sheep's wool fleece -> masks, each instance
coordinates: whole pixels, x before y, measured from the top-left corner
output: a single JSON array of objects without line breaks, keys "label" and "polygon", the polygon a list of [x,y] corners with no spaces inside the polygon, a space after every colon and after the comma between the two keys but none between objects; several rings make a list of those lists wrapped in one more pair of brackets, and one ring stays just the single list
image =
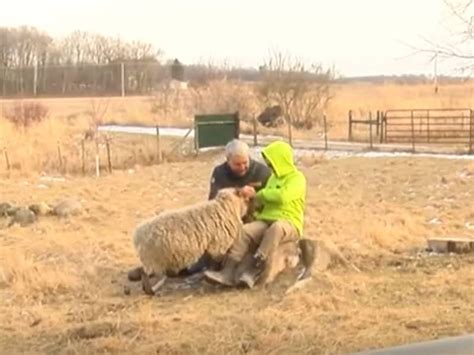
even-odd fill
[{"label": "sheep's wool fleece", "polygon": [[221,258],[231,246],[235,239],[240,235],[242,228],[241,218],[245,212],[246,203],[243,198],[237,195],[234,189],[223,189],[218,194],[215,199],[180,209],[164,212],[138,226],[133,237],[135,248],[146,272],[160,273],[165,272],[177,272],[197,261],[206,251],[214,258]]}]

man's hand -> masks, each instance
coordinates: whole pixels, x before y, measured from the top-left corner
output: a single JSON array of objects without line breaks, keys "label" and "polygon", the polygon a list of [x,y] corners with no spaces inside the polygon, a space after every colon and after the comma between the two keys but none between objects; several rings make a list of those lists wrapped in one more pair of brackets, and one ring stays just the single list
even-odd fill
[{"label": "man's hand", "polygon": [[251,186],[247,185],[243,187],[242,187],[240,191],[241,191],[242,196],[247,199],[251,199],[255,197],[256,193],[255,188]]}]

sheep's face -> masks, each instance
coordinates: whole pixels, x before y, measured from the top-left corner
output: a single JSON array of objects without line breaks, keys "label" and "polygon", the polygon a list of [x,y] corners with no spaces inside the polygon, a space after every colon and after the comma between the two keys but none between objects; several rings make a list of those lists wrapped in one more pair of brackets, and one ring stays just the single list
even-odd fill
[{"label": "sheep's face", "polygon": [[296,244],[289,242],[291,243],[287,243],[281,244],[278,248],[278,254],[277,252],[278,258],[279,258],[283,259],[281,261],[285,268],[289,268],[291,269],[295,268],[298,264],[300,260],[300,251]]},{"label": "sheep's face", "polygon": [[237,207],[237,211],[240,217],[244,217],[247,213],[249,208],[250,199],[244,197],[241,193],[241,188],[226,188],[219,190],[216,199],[227,199],[232,200],[233,205]]}]

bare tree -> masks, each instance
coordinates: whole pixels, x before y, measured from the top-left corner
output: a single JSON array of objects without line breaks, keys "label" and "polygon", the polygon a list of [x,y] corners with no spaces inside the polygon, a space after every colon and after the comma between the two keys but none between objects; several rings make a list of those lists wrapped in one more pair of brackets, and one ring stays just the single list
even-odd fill
[{"label": "bare tree", "polygon": [[259,92],[261,99],[265,105],[278,105],[282,108],[283,115],[288,125],[290,141],[292,135],[291,126],[308,129],[321,122],[323,111],[332,97],[331,90],[331,82],[334,76],[334,69],[324,68],[322,64],[318,63],[313,63],[307,64],[302,60],[282,51],[272,50],[269,55],[265,60],[264,65],[260,68],[263,79],[259,87]]},{"label": "bare tree", "polygon": [[456,68],[463,72],[474,70],[474,6],[474,0],[443,0],[444,6],[448,13],[446,22],[443,26],[446,30],[445,34],[446,39],[442,41],[431,40],[424,38],[426,46],[419,51],[430,54],[430,60],[441,59],[449,60],[456,63]]},{"label": "bare tree", "polygon": [[90,109],[88,113],[90,117],[89,124],[89,128],[96,131],[98,127],[104,123],[103,120],[108,111],[109,106],[110,102],[110,98],[106,98],[102,99],[90,99]]}]

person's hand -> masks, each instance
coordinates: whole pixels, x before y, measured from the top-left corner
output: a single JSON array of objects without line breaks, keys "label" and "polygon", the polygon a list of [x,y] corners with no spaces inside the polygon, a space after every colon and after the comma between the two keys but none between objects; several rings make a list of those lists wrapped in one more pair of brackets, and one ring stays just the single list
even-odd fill
[{"label": "person's hand", "polygon": [[241,193],[243,197],[247,199],[251,199],[255,197],[256,193],[255,188],[251,186],[247,185],[242,188],[241,189]]}]

